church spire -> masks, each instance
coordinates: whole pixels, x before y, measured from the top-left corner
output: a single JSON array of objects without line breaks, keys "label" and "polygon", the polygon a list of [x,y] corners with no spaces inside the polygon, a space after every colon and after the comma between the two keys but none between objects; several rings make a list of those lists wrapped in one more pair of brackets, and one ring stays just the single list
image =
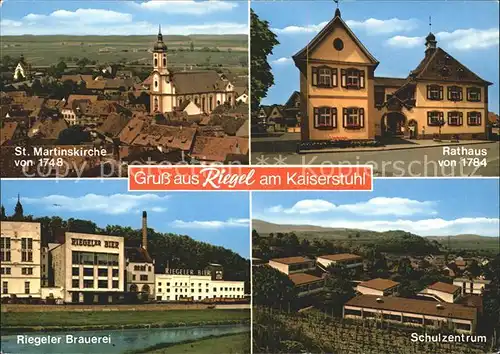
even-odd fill
[{"label": "church spire", "polygon": [[435,35],[432,32],[432,19],[430,15],[429,18],[429,33],[425,39],[426,40],[425,44],[426,48],[426,55],[427,55],[432,52],[436,49],[437,43]]},{"label": "church spire", "polygon": [[22,220],[24,216],[23,213],[23,209],[22,205],[20,201],[20,196],[18,192],[18,199],[15,207],[14,214],[13,216],[15,220]]},{"label": "church spire", "polygon": [[154,46],[154,50],[157,51],[166,51],[167,49],[167,47],[163,41],[163,36],[161,32],[161,24],[159,24],[158,34],[157,37],[157,41]]},{"label": "church spire", "polygon": [[335,17],[341,17],[341,13],[339,7],[339,1],[341,0],[334,0],[334,1],[336,4]]}]

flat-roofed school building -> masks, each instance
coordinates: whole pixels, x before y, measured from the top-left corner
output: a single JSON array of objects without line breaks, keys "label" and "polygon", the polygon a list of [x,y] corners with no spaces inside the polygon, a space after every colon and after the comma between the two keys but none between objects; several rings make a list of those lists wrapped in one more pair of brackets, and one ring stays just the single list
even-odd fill
[{"label": "flat-roofed school building", "polygon": [[325,255],[317,257],[317,263],[321,265],[325,268],[331,265],[339,266],[343,266],[349,269],[363,266],[362,257],[354,254],[344,253],[339,254]]},{"label": "flat-roofed school building", "polygon": [[453,285],[460,287],[462,295],[470,294],[477,295],[482,295],[485,289],[491,282],[490,280],[474,278],[455,278],[453,281]]},{"label": "flat-roofed school building", "polygon": [[68,303],[111,303],[117,301],[119,297],[123,295],[125,280],[124,241],[123,237],[92,234],[66,232],[64,236],[64,242],[51,250],[52,260],[52,267],[54,271],[54,286],[63,288],[63,300]]},{"label": "flat-roofed school building", "polygon": [[437,282],[430,285],[419,293],[418,295],[421,296],[431,297],[439,301],[451,303],[454,303],[461,298],[461,287],[452,284],[441,282]]},{"label": "flat-roofed school building", "polygon": [[40,223],[32,222],[2,221],[1,226],[0,252],[2,293],[2,297],[6,297],[15,296],[19,298],[40,298],[41,294],[41,230]]},{"label": "flat-roofed school building", "polygon": [[356,288],[357,292],[366,295],[388,296],[397,294],[400,283],[387,279],[377,278],[373,279],[359,283]]},{"label": "flat-roofed school building", "polygon": [[297,291],[297,296],[302,297],[310,295],[321,292],[324,289],[325,283],[324,279],[307,273],[297,273],[289,275],[290,280],[293,282]]},{"label": "flat-roofed school building", "polygon": [[299,256],[295,256],[293,257],[289,257],[270,259],[268,265],[278,270],[283,273],[288,275],[296,273],[301,273],[307,271],[311,271],[316,269],[315,261],[305,257]]},{"label": "flat-roofed school building", "polygon": [[468,307],[457,304],[447,303],[440,303],[431,301],[393,297],[381,297],[373,295],[360,295],[351,299],[344,305],[343,312],[343,318],[383,320],[410,326],[425,326],[439,328],[450,328],[462,333],[475,333],[477,322],[477,309],[472,307]]}]

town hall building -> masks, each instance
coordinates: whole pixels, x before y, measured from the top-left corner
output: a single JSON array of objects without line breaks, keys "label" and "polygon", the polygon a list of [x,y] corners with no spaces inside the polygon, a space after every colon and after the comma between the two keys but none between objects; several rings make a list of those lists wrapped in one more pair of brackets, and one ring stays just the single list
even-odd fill
[{"label": "town hall building", "polygon": [[151,114],[166,113],[172,112],[181,107],[185,107],[188,101],[198,106],[201,112],[209,114],[218,106],[226,103],[232,106],[235,104],[236,95],[233,84],[228,80],[212,70],[200,71],[192,71],[174,72],[168,69],[167,62],[167,46],[163,41],[163,37],[160,28],[153,50],[153,71],[151,75],[147,80],[150,84],[150,100]]},{"label": "town hall building", "polygon": [[338,8],[334,17],[305,47],[292,57],[300,73],[301,113],[302,117],[301,136],[302,141],[315,141],[342,139],[353,140],[370,140],[382,137],[400,137],[418,139],[431,139],[437,136],[444,138],[480,139],[485,137],[488,112],[488,87],[493,84],[481,78],[437,45],[436,37],[431,32],[426,38],[424,58],[406,78],[375,77],[375,71],[379,62],[360,41],[343,20]]}]

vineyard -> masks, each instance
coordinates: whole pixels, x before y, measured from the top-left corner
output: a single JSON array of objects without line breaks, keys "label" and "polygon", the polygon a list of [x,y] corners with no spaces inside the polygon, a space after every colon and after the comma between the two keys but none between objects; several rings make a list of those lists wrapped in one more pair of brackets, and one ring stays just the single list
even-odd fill
[{"label": "vineyard", "polygon": [[[415,328],[404,328],[371,323],[367,322],[359,322],[330,317],[317,312],[311,313],[289,313],[263,308],[254,308],[253,315],[253,339],[254,353],[322,353],[345,354],[478,354],[487,352],[483,344],[428,342],[411,342],[410,334],[419,330]],[[438,334],[435,331],[432,335]]]}]

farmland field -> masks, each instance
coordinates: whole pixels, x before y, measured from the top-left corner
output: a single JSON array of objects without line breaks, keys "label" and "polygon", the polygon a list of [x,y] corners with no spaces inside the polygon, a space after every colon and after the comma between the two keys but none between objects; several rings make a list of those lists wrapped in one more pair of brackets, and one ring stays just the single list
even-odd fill
[{"label": "farmland field", "polygon": [[[151,65],[151,55],[149,51],[156,41],[156,33],[148,36],[66,36],[62,35],[44,36],[25,35],[21,36],[3,36],[1,44],[1,55],[15,58],[23,54],[27,62],[35,67],[40,67],[54,65],[63,59],[70,67],[72,63],[67,58],[81,58],[85,57],[100,64],[121,62]],[[246,67],[248,54],[248,37],[244,35],[211,35],[169,36],[164,35],[163,39],[169,50],[169,65],[175,66],[188,65],[221,65],[225,67]],[[193,43],[193,51],[191,51],[191,43]]]}]

